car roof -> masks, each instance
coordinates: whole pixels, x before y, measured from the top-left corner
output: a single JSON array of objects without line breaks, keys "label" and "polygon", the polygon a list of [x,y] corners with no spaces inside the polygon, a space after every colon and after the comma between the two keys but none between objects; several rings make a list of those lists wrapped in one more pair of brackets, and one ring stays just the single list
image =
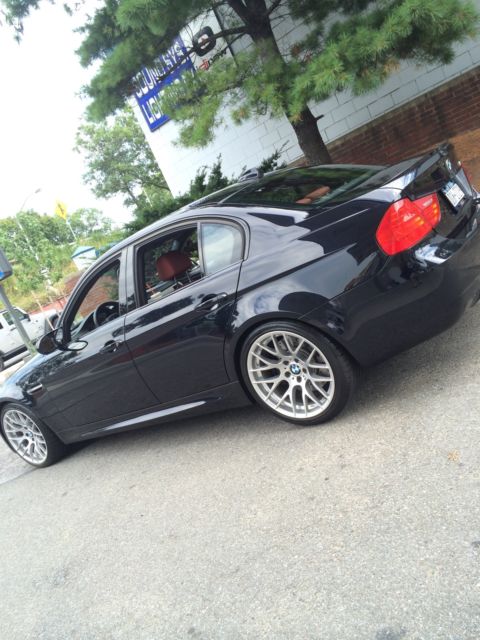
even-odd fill
[{"label": "car roof", "polygon": [[[288,215],[296,221],[303,220],[314,212],[314,207],[286,202],[272,203],[265,203],[255,196],[270,185],[281,180],[290,181],[316,171],[349,170],[363,170],[375,173],[386,167],[375,165],[345,164],[330,164],[311,167],[286,168],[267,173],[259,178],[250,179],[235,183],[195,201],[141,229],[118,243],[99,258],[92,267],[96,268],[100,264],[114,256],[124,248],[171,224],[183,221],[189,214],[192,220],[201,215],[224,216],[232,215],[234,217],[248,218],[268,211],[270,216],[277,215],[279,219]],[[242,202],[242,194],[248,195],[248,199]],[[309,176],[307,180],[311,180],[313,176]]]}]

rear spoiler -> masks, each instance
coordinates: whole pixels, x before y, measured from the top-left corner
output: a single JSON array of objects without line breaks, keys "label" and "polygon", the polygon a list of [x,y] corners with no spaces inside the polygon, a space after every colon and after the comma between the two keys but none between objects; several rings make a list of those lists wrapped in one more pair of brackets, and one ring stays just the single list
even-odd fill
[{"label": "rear spoiler", "polygon": [[462,164],[458,162],[453,145],[449,142],[445,142],[421,156],[417,156],[398,163],[398,173],[394,175],[386,186],[393,188],[402,190],[406,188],[414,182],[418,176],[428,172],[434,165],[445,159],[445,164],[449,172],[455,172]]}]

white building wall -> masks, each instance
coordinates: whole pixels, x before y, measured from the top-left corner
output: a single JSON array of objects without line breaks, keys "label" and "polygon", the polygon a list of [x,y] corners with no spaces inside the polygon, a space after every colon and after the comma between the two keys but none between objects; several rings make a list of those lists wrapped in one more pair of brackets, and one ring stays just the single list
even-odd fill
[{"label": "white building wall", "polygon": [[[140,112],[136,108],[137,116],[159,165],[173,194],[177,195],[187,190],[191,181],[201,167],[211,165],[221,155],[223,172],[228,176],[238,177],[244,168],[255,167],[265,158],[280,149],[282,161],[291,162],[301,157],[302,153],[292,128],[286,118],[275,119],[265,116],[252,119],[239,126],[232,123],[227,113],[224,113],[225,124],[219,128],[213,142],[202,148],[184,148],[175,144],[178,134],[178,127],[172,120],[151,133]],[[464,73],[480,64],[480,40],[469,40],[456,47],[456,57],[450,65],[424,66],[404,64],[377,90],[361,96],[353,96],[350,91],[338,93],[323,102],[310,104],[315,115],[324,114],[318,125],[325,141],[329,143],[388,112]],[[287,19],[281,19],[275,26],[275,32],[283,52],[287,53],[290,46],[306,32],[306,28]],[[475,4],[480,8],[480,0],[475,0]]]}]

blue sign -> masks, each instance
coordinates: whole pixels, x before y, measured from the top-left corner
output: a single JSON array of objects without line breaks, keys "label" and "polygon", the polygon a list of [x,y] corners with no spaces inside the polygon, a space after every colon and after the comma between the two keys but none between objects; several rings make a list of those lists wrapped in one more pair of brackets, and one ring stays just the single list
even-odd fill
[{"label": "blue sign", "polygon": [[2,249],[0,249],[0,282],[6,279],[11,276],[13,272],[12,267]]},{"label": "blue sign", "polygon": [[[179,35],[165,54],[158,56],[155,66],[143,69],[135,78],[135,97],[151,132],[167,122],[171,118],[162,111],[160,93],[168,86],[181,80],[181,76],[187,71],[193,73],[195,69],[193,63],[187,55],[187,51],[182,39]],[[165,76],[164,80],[158,80]]]}]

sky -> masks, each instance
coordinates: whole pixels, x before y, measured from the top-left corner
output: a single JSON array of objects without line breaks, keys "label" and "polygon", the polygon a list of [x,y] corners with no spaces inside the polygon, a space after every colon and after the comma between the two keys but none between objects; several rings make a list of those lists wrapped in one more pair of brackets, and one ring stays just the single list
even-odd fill
[{"label": "sky", "polygon": [[81,155],[73,151],[76,131],[87,103],[78,95],[82,85],[86,84],[92,72],[81,67],[75,52],[80,43],[81,35],[72,32],[76,21],[68,16],[61,6],[44,2],[25,22],[25,30],[21,43],[17,44],[10,29],[0,26],[0,55],[2,74],[2,85],[0,91],[0,218],[15,214],[22,206],[53,215],[56,199],[65,203],[69,212],[84,207],[97,207],[119,224],[128,220],[131,214],[123,207],[122,199],[98,200],[81,180],[86,167]]}]

